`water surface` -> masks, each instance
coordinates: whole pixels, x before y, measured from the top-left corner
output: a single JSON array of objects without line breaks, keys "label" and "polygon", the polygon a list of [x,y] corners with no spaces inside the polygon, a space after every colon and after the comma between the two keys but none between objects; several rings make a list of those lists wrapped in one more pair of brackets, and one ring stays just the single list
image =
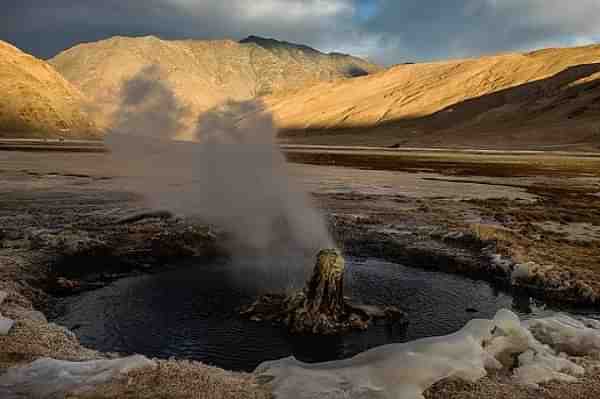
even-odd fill
[{"label": "water surface", "polygon": [[[103,351],[137,353],[160,358],[176,357],[192,359],[233,370],[252,370],[263,361],[294,355],[304,361],[317,362],[348,357],[372,347],[394,342],[403,342],[429,336],[448,334],[459,329],[471,318],[491,318],[500,308],[510,308],[526,318],[542,312],[540,308],[532,307],[529,298],[517,298],[493,288],[487,283],[447,274],[420,270],[375,259],[362,259],[352,258],[347,260],[346,280],[346,293],[362,303],[395,305],[406,311],[410,321],[408,327],[377,325],[365,332],[357,332],[341,337],[304,337],[290,336],[284,328],[266,323],[257,323],[238,317],[237,308],[253,299],[249,290],[231,282],[231,268],[240,268],[224,260],[204,265],[189,265],[157,274],[122,279],[104,288],[61,300],[57,308],[58,316],[54,321],[73,329],[84,345]],[[247,279],[251,281],[253,277],[249,272]]]}]

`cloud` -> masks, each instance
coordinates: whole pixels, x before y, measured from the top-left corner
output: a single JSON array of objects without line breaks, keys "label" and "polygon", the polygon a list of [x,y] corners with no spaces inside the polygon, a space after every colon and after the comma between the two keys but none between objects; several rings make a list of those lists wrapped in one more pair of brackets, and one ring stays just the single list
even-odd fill
[{"label": "cloud", "polygon": [[569,2],[558,0],[431,0],[414,1],[381,0],[376,14],[365,23],[362,29],[372,34],[379,34],[387,45],[386,52],[378,56],[388,62],[400,59],[408,61],[477,55],[484,53],[513,50],[525,50],[548,45],[569,45],[582,42],[589,42],[600,36],[600,3],[596,0],[578,0]]},{"label": "cloud", "polygon": [[548,45],[574,45],[598,41],[600,37],[600,2],[595,0],[419,0],[172,0],[54,0],[11,0],[0,17],[0,39],[7,40],[39,56],[48,57],[78,42],[96,40],[115,35],[143,35],[152,34],[165,38],[194,38],[203,39],[226,38],[238,39],[253,34],[306,44],[328,51],[343,51],[366,56],[383,63],[391,63],[468,56],[501,51],[526,50]]},{"label": "cloud", "polygon": [[79,42],[92,41],[116,35],[147,35],[152,34],[165,38],[190,38],[207,39],[226,38],[239,39],[251,35],[260,35],[322,47],[341,40],[347,29],[353,30],[352,23],[355,7],[352,0],[233,0],[211,1],[175,0],[105,0],[101,2],[94,0],[54,0],[48,3],[37,0],[21,0],[9,6],[0,17],[0,39],[10,41],[19,47],[40,56],[51,57],[61,50]]}]

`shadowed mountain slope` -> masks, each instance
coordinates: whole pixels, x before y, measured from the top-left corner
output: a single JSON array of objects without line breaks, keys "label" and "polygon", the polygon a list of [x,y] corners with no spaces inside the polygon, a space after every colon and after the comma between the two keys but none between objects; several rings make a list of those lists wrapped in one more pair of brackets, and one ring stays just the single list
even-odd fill
[{"label": "shadowed mountain slope", "polygon": [[45,137],[91,138],[97,136],[98,132],[83,111],[85,99],[81,92],[68,82],[47,63],[23,52],[10,44],[0,41],[0,137],[18,137],[22,138]]},{"label": "shadowed mountain slope", "polygon": [[550,49],[522,54],[504,54],[473,59],[396,66],[382,73],[346,81],[318,84],[290,95],[270,95],[266,101],[283,131],[282,136],[286,141],[302,143],[333,144],[519,148],[548,148],[555,147],[596,149],[600,148],[600,45],[576,48]]}]

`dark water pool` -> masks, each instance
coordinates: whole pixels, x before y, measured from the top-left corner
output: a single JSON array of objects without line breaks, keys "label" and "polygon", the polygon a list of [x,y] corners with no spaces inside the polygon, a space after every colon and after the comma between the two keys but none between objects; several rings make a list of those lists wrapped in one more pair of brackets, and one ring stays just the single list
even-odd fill
[{"label": "dark water pool", "polygon": [[235,266],[223,261],[202,265],[190,265],[157,274],[126,278],[100,289],[63,299],[57,305],[55,322],[73,329],[84,345],[104,351],[144,354],[151,357],[167,358],[172,356],[197,360],[232,370],[252,370],[262,361],[294,355],[303,361],[322,361],[348,357],[372,347],[393,342],[402,342],[428,336],[447,334],[459,329],[469,320],[476,317],[492,317],[499,308],[511,308],[523,317],[540,311],[532,307],[529,298],[518,298],[492,288],[489,284],[446,274],[419,270],[374,259],[352,259],[347,259],[346,294],[363,303],[395,305],[408,312],[410,323],[406,328],[377,325],[365,332],[339,337],[312,338],[291,336],[281,327],[249,321],[238,317],[236,308],[253,299],[244,291],[230,284],[228,269]]}]

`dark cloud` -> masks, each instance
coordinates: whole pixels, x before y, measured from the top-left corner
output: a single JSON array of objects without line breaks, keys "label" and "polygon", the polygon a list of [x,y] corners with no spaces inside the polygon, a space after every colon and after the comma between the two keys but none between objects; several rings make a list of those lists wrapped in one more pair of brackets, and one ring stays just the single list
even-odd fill
[{"label": "dark cloud", "polygon": [[389,63],[467,56],[499,51],[529,49],[541,46],[587,43],[600,37],[600,1],[596,0],[282,0],[224,0],[218,1],[186,0],[9,0],[0,17],[0,38],[38,56],[49,57],[61,50],[80,42],[97,40],[115,35],[155,35],[165,38],[240,38],[253,34],[304,43],[329,51],[344,51],[370,57],[380,62]]},{"label": "dark cloud", "polygon": [[10,0],[10,4],[0,17],[0,39],[8,41],[27,51],[43,57],[53,56],[59,51],[80,42],[94,41],[116,35],[129,35],[138,36],[151,34],[165,38],[227,38],[240,39],[251,34],[275,37],[284,40],[301,42],[322,47],[337,40],[352,23],[352,9],[350,0],[264,0],[260,1],[240,0],[213,1],[169,0]]}]

